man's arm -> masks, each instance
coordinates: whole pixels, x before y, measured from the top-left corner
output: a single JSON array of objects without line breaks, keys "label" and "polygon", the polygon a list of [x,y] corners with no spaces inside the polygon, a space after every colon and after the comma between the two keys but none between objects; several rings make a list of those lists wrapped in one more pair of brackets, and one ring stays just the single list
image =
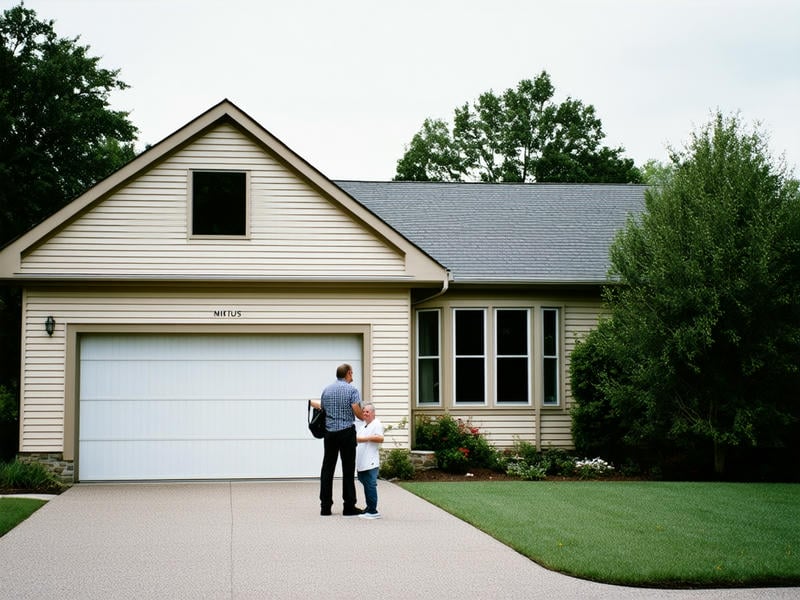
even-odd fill
[{"label": "man's arm", "polygon": [[363,414],[360,401],[351,405],[354,414],[359,420],[363,420]]}]

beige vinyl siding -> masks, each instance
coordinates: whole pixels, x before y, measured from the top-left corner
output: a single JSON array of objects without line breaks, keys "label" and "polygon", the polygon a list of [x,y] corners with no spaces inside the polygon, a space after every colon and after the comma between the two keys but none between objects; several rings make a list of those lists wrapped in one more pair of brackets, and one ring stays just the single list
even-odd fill
[{"label": "beige vinyl siding", "polygon": [[[336,289],[331,291],[316,289],[229,290],[197,288],[182,291],[105,287],[29,289],[23,303],[24,359],[22,376],[21,447],[22,452],[60,452],[64,446],[65,436],[75,435],[72,431],[64,432],[65,398],[70,398],[70,370],[74,369],[75,357],[68,358],[68,328],[104,326],[112,332],[116,326],[133,333],[137,327],[150,332],[182,327],[181,331],[211,332],[222,327],[228,332],[254,333],[263,328],[282,326],[285,331],[317,328],[340,332],[351,326],[364,326],[367,332],[365,364],[369,364],[370,373],[361,374],[360,381],[369,381],[368,389],[361,389],[363,398],[374,402],[384,424],[394,426],[387,436],[388,446],[408,446],[408,428],[399,428],[401,420],[408,417],[409,380],[409,299],[407,290],[385,291],[367,288]],[[43,323],[49,314],[55,317],[57,330],[48,338]],[[242,316],[214,317],[214,311],[229,311]]]},{"label": "beige vinyl siding", "polygon": [[[47,274],[73,274],[121,277],[126,276],[256,277],[263,278],[403,277],[406,273],[405,256],[335,204],[326,199],[261,147],[230,125],[220,125],[186,147],[173,154],[79,216],[43,243],[22,255],[21,272],[26,275]],[[191,173],[195,169],[227,169],[247,171],[250,175],[250,214],[249,237],[240,239],[200,239],[189,236],[189,213]]]}]

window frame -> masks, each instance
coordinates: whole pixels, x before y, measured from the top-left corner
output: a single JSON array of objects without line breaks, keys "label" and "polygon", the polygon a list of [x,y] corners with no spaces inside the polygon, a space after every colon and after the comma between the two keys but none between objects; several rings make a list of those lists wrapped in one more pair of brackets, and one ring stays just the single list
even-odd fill
[{"label": "window frame", "polygon": [[[242,169],[190,169],[188,172],[188,180],[187,191],[189,197],[187,215],[187,230],[189,238],[195,240],[238,240],[250,238],[251,209],[251,175],[250,171]],[[195,204],[195,173],[223,173],[244,174],[244,231],[240,234],[195,233],[194,228],[195,216],[194,218]]]},{"label": "window frame", "polygon": [[[451,312],[452,326],[452,407],[473,406],[488,406],[488,383],[489,379],[488,364],[487,332],[488,324],[487,316],[488,310],[486,307],[453,307]],[[482,315],[482,354],[478,355],[461,355],[457,353],[458,345],[458,337],[457,312],[480,312]],[[459,401],[457,396],[458,392],[458,363],[460,359],[475,359],[480,358],[483,362],[483,385],[482,396],[483,400],[479,401]]]},{"label": "window frame", "polygon": [[[432,308],[428,309],[418,309],[415,314],[415,332],[416,338],[415,342],[416,378],[416,405],[419,407],[440,407],[443,403],[442,376],[442,312],[440,308]],[[420,313],[435,313],[437,320],[436,326],[437,346],[438,351],[436,355],[422,355],[420,348],[421,335],[420,334]],[[438,380],[437,400],[434,402],[423,402],[421,389],[422,381],[422,372],[421,365],[422,361],[431,361],[435,360],[437,364],[436,373]]]},{"label": "window frame", "polygon": [[[494,347],[493,352],[494,374],[494,402],[495,406],[510,407],[530,406],[532,402],[533,390],[532,384],[533,380],[533,375],[531,323],[531,307],[502,307],[494,307],[493,314]],[[499,351],[499,322],[498,313],[509,311],[525,312],[525,335],[526,355],[501,355]],[[499,366],[500,360],[506,358],[524,358],[526,367],[526,383],[527,393],[525,400],[501,400],[499,396],[500,372]]]},{"label": "window frame", "polygon": [[[544,306],[540,308],[541,320],[541,366],[542,372],[541,395],[541,403],[543,408],[560,408],[562,404],[561,379],[561,307]],[[546,312],[555,314],[554,329],[553,333],[555,338],[553,344],[554,354],[547,354],[547,338],[548,334],[545,316]],[[552,369],[553,381],[555,401],[547,402],[548,371]],[[549,368],[550,364],[554,365]]]}]

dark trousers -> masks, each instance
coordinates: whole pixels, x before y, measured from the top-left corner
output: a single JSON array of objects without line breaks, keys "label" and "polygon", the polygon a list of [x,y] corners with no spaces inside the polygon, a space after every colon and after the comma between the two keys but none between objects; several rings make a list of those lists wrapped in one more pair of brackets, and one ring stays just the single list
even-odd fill
[{"label": "dark trousers", "polygon": [[342,493],[344,509],[346,510],[355,508],[356,502],[355,474],[356,434],[354,426],[343,430],[331,432],[326,432],[324,439],[324,454],[320,478],[320,501],[322,509],[329,509],[333,503],[333,479],[337,461],[341,455],[342,467]]}]

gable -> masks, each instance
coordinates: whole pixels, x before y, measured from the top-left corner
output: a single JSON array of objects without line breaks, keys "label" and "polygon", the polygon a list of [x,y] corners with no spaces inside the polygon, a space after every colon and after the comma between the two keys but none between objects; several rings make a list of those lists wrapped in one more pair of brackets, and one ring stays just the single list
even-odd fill
[{"label": "gable", "polygon": [[[155,279],[315,280],[424,281],[440,283],[445,276],[445,269],[343,192],[232,105],[225,101],[175,134],[141,157],[85,194],[0,252],[0,277],[16,279],[88,278]],[[193,235],[191,210],[193,172],[216,171],[244,173],[247,181],[247,224],[242,236]]]}]

